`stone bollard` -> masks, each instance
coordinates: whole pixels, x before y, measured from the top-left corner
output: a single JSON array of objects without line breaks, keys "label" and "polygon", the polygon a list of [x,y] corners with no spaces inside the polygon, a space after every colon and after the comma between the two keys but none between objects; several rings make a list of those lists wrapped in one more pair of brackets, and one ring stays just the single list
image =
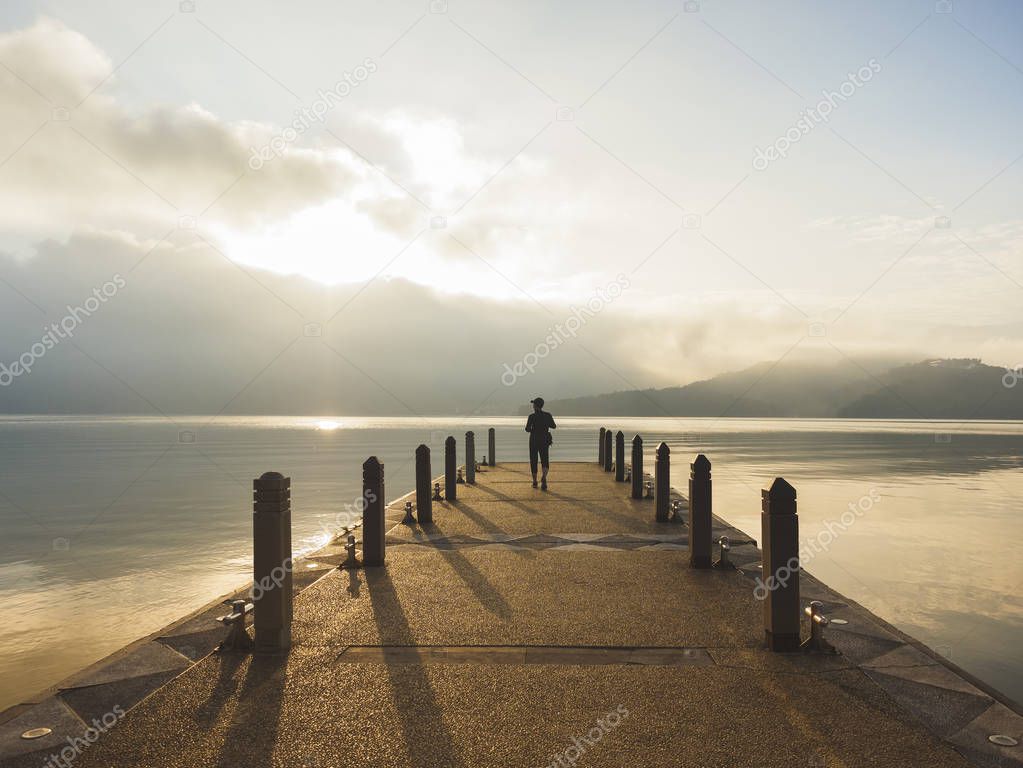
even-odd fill
[{"label": "stone bollard", "polygon": [[607,429],[604,434],[604,460],[603,467],[604,471],[610,472],[612,470],[613,456],[612,442],[613,434],[611,430]]},{"label": "stone bollard", "polygon": [[431,465],[431,455],[430,448],[422,443],[416,450],[415,454],[416,466],[416,506],[418,522],[422,525],[433,523],[432,510],[431,483],[432,478]]},{"label": "stone bollard", "polygon": [[465,467],[466,475],[465,479],[467,484],[475,484],[476,461],[475,452],[474,432],[468,431],[465,436]]},{"label": "stone bollard", "polygon": [[374,456],[370,456],[363,465],[363,562],[366,567],[378,567],[385,565],[385,500],[384,465]]},{"label": "stone bollard", "polygon": [[694,568],[712,568],[711,540],[712,534],[712,495],[711,462],[701,453],[691,465],[691,474],[689,482],[689,534],[690,566]]},{"label": "stone bollard", "polygon": [[655,490],[656,522],[668,522],[670,518],[670,450],[666,443],[661,442],[656,451],[655,464]]},{"label": "stone bollard", "polygon": [[604,449],[606,428],[601,426],[599,431],[598,454],[598,465],[603,468],[604,464]]},{"label": "stone bollard", "polygon": [[253,588],[255,652],[272,653],[290,648],[293,611],[293,566],[291,540],[291,479],[275,472],[267,472],[254,481],[253,548]]},{"label": "stone bollard", "polygon": [[643,496],[643,444],[642,439],[639,435],[635,435],[632,442],[631,479],[631,498],[640,500]]},{"label": "stone bollard", "polygon": [[615,482],[625,482],[625,462],[624,458],[625,452],[624,445],[625,445],[623,432],[620,429],[615,436]]},{"label": "stone bollard", "polygon": [[765,637],[769,651],[790,652],[800,649],[799,559],[798,522],[795,489],[782,478],[776,478],[770,489],[762,491],[762,581],[759,588],[765,590],[764,607]]},{"label": "stone bollard", "polygon": [[489,428],[488,433],[489,466],[492,467],[496,466],[496,433],[494,428]]},{"label": "stone bollard", "polygon": [[445,499],[448,501],[456,501],[457,478],[456,471],[456,442],[454,436],[449,436],[445,442]]}]

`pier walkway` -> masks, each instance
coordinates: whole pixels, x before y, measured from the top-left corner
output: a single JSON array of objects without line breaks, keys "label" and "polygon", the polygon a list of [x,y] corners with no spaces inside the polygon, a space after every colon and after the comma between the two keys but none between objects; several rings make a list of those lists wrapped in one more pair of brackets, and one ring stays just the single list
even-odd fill
[{"label": "pier walkway", "polygon": [[[328,571],[295,598],[292,650],[278,657],[219,651],[206,656],[130,710],[123,720],[73,761],[76,768],[212,766],[258,768],[525,766],[779,766],[807,768],[839,766],[967,766],[966,756],[992,754],[980,736],[1004,725],[999,705],[905,637],[803,573],[803,598],[823,600],[828,614],[850,622],[828,630],[841,655],[778,654],[765,650],[763,608],[752,593],[760,551],[748,543],[731,551],[741,570],[690,570],[685,524],[654,522],[654,501],[630,499],[628,486],[593,464],[554,464],[549,492],[531,488],[526,464],[505,464],[476,473],[476,485],[459,485],[457,502],[434,502],[432,526],[401,526],[404,497],[389,505],[386,568]],[[336,565],[345,557],[340,544],[313,555],[321,564]],[[714,534],[748,539],[716,518]]]}]

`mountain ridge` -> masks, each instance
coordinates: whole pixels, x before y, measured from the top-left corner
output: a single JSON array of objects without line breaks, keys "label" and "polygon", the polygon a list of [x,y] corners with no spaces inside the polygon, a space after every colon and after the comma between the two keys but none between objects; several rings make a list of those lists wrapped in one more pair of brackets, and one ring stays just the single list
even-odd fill
[{"label": "mountain ridge", "polygon": [[979,359],[969,358],[931,359],[869,370],[871,365],[848,359],[830,366],[805,363],[762,363],[681,386],[654,389],[630,390],[573,398],[551,400],[546,407],[562,416],[829,418],[1014,419],[1023,419],[1023,386],[1007,385],[1016,381],[1004,368],[986,365]]}]

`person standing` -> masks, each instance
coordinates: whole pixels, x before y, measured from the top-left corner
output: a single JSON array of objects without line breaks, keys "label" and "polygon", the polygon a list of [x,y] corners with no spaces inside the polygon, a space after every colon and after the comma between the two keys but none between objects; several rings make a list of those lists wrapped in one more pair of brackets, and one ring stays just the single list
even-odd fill
[{"label": "person standing", "polygon": [[545,401],[541,396],[530,401],[534,408],[534,412],[528,417],[525,429],[530,435],[529,440],[529,454],[533,488],[537,487],[537,478],[538,462],[542,469],[541,488],[546,491],[548,487],[547,481],[549,468],[549,450],[553,440],[551,430],[556,429],[556,425],[551,414],[542,410]]}]

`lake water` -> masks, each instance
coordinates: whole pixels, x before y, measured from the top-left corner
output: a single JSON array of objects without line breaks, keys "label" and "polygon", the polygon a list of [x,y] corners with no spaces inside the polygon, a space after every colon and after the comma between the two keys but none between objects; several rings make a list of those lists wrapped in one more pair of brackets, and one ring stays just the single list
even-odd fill
[{"label": "lake water", "polygon": [[[475,429],[479,455],[485,453],[486,427],[497,427],[498,461],[526,460],[526,442],[521,419],[229,418],[208,419],[3,417],[0,428],[0,710],[136,639],[148,634],[242,584],[251,573],[251,480],[267,469],[292,476],[295,548],[311,549],[326,540],[325,530],[361,493],[361,461],[375,453],[386,465],[389,500],[413,489],[415,446],[424,441],[438,454],[448,433],[457,435],[461,462],[464,431]],[[682,419],[559,419],[552,460],[595,460],[599,425],[644,435],[649,468],[657,441],[666,440],[673,452],[673,484],[684,489],[689,460],[704,451],[713,462],[715,512],[759,539],[760,490],[781,474],[798,489],[802,538],[824,541],[819,535],[852,504],[868,509],[805,566],[807,570],[1017,700],[1023,700],[1023,564],[1019,549],[1023,534],[1023,423]]]}]

